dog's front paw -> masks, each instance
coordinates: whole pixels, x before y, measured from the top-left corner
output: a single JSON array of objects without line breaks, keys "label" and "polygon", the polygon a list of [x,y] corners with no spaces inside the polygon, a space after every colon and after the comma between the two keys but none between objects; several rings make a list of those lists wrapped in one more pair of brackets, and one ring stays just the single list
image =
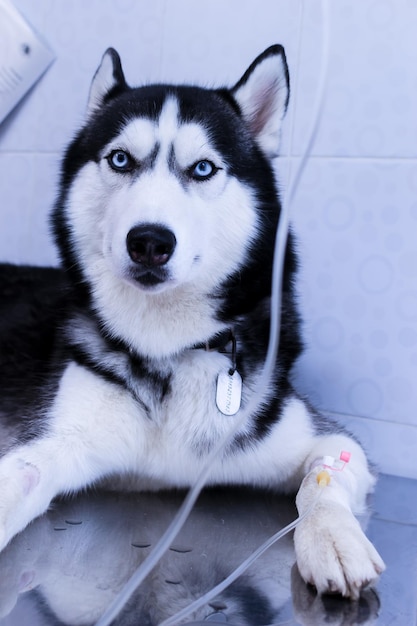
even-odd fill
[{"label": "dog's front paw", "polygon": [[374,547],[364,534],[359,523],[352,513],[337,503],[327,502],[323,503],[319,502],[305,520],[303,520],[295,530],[294,539],[297,564],[301,575],[306,582],[315,586],[319,593],[338,593],[346,597],[358,598],[361,590],[375,581],[385,568],[383,561]]},{"label": "dog's front paw", "polygon": [[37,499],[33,497],[40,479],[40,472],[36,466],[16,455],[10,454],[2,458],[0,464],[0,552],[7,545],[12,537],[19,532],[35,517],[39,514],[38,505]]}]

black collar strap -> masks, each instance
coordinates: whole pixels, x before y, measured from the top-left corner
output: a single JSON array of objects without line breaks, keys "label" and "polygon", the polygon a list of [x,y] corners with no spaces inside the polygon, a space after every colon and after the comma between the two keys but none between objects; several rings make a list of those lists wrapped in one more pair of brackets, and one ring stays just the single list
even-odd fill
[{"label": "black collar strap", "polygon": [[232,361],[232,366],[230,370],[229,374],[232,375],[236,369],[236,339],[232,329],[228,329],[215,335],[205,343],[195,344],[192,349],[203,349],[207,351],[216,350],[220,352],[226,352],[226,346],[230,343],[232,343],[231,355]]},{"label": "black collar strap", "polygon": [[234,341],[234,335],[231,329],[227,329],[209,339],[206,343],[195,344],[192,349],[203,349],[207,351],[214,350],[223,351],[226,347],[229,342]]}]

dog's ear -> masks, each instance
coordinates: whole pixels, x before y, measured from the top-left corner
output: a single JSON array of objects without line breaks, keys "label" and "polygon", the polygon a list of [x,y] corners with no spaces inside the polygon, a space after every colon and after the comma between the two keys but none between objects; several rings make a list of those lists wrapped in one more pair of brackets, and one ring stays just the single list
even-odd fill
[{"label": "dog's ear", "polygon": [[126,89],[127,85],[124,76],[119,55],[113,48],[108,48],[104,54],[100,65],[95,74],[91,85],[90,90],[87,108],[87,116],[89,117],[103,105],[109,98]]},{"label": "dog's ear", "polygon": [[239,81],[231,91],[240,108],[243,115],[249,126],[250,130],[265,154],[269,157],[277,156],[279,149],[282,121],[285,115],[289,98],[289,74],[284,49],[281,45],[273,45],[257,57]]}]

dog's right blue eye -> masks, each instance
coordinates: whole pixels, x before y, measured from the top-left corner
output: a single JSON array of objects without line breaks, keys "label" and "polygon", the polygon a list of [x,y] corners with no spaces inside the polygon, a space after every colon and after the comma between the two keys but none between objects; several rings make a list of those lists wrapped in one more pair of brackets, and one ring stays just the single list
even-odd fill
[{"label": "dog's right blue eye", "polygon": [[218,169],[211,161],[207,160],[201,160],[196,163],[190,168],[190,172],[193,178],[197,180],[206,180],[212,177],[216,173]]},{"label": "dog's right blue eye", "polygon": [[116,171],[123,172],[130,171],[133,165],[133,161],[129,154],[122,150],[114,151],[107,157],[110,167]]}]

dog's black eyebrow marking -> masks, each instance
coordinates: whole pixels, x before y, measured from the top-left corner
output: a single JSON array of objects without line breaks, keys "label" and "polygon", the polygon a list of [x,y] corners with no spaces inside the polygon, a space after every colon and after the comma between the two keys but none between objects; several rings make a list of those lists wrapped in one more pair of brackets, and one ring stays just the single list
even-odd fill
[{"label": "dog's black eyebrow marking", "polygon": [[143,173],[151,170],[154,168],[158,155],[160,151],[160,144],[161,143],[157,142],[152,150],[149,155],[146,156],[143,160],[139,160],[131,178],[131,182],[136,181]]},{"label": "dog's black eyebrow marking", "polygon": [[154,165],[160,150],[160,144],[158,141],[155,145],[154,151],[152,153],[150,157],[151,159],[151,166],[153,166]]},{"label": "dog's black eyebrow marking", "polygon": [[175,153],[174,146],[171,144],[167,160],[168,167],[171,173],[175,175],[177,179],[180,183],[183,189],[187,189],[187,184],[190,180],[188,173],[181,168],[176,158]]},{"label": "dog's black eyebrow marking", "polygon": [[186,186],[186,178],[184,174],[179,166],[175,156],[175,152],[173,144],[171,143],[168,154],[167,159],[167,164],[170,172],[176,176],[181,185],[184,190]]},{"label": "dog's black eyebrow marking", "polygon": [[168,167],[171,173],[174,174],[180,183],[183,189],[186,189],[186,184],[187,178],[179,165],[175,155],[175,151],[172,142],[168,154],[167,161]]},{"label": "dog's black eyebrow marking", "polygon": [[160,151],[160,143],[158,142],[157,141],[153,149],[149,155],[141,162],[141,167],[142,165],[144,169],[152,169],[154,166]]},{"label": "dog's black eyebrow marking", "polygon": [[[160,143],[156,142],[154,147],[150,153],[145,157],[142,160],[138,159],[133,155],[130,155],[134,162],[134,165],[131,171],[127,172],[122,172],[122,174],[129,174],[129,181],[132,182],[136,181],[140,175],[142,175],[146,171],[152,170],[155,165],[160,149]],[[119,150],[125,150],[122,146]]]},{"label": "dog's black eyebrow marking", "polygon": [[176,172],[177,168],[176,167],[176,161],[174,147],[172,143],[171,143],[168,155],[167,162],[170,171]]}]

